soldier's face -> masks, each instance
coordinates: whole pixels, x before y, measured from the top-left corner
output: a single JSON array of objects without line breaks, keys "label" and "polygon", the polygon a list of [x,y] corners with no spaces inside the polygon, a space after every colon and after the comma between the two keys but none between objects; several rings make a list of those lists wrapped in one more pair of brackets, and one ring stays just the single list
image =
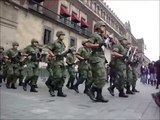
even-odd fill
[{"label": "soldier's face", "polygon": [[63,40],[65,36],[64,35],[60,35],[60,38],[58,39]]},{"label": "soldier's face", "polygon": [[102,33],[104,33],[106,29],[106,27],[105,26],[101,26],[100,29]]},{"label": "soldier's face", "polygon": [[38,46],[38,43],[36,42],[33,43],[34,46]]},{"label": "soldier's face", "polygon": [[18,45],[14,45],[13,48],[18,49]]}]

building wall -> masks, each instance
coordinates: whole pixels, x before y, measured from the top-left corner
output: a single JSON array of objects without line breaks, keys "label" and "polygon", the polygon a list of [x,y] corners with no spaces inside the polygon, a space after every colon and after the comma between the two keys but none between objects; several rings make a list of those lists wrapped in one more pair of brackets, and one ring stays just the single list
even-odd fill
[{"label": "building wall", "polygon": [[18,25],[17,21],[18,11],[19,11],[17,7],[14,6],[7,2],[0,1],[0,10],[1,8],[0,17],[0,43],[1,45],[5,45],[5,48],[9,48],[11,46],[11,42],[14,41],[16,41],[16,35],[17,23]]}]

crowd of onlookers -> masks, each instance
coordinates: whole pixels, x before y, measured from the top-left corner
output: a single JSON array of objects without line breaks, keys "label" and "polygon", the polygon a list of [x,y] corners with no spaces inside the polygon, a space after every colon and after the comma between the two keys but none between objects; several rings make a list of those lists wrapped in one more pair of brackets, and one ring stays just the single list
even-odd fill
[{"label": "crowd of onlookers", "polygon": [[154,62],[152,62],[147,65],[142,65],[140,71],[141,82],[144,84],[150,84],[154,86],[156,85],[156,89],[158,89],[158,83],[156,75],[157,76],[156,70],[157,71],[156,63]]}]

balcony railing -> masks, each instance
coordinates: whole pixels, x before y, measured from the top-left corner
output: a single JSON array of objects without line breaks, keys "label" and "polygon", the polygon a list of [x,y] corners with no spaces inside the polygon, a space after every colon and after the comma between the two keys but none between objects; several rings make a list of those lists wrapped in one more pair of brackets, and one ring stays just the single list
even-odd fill
[{"label": "balcony railing", "polygon": [[74,21],[69,20],[65,17],[60,15],[49,9],[34,1],[32,2],[35,4],[31,4],[29,5],[29,9],[30,9],[39,13],[55,21],[59,22],[59,23],[64,25],[74,30],[80,34],[84,35],[88,37],[91,35],[91,31],[90,31],[86,28],[81,27],[81,26],[76,23],[72,22]]}]

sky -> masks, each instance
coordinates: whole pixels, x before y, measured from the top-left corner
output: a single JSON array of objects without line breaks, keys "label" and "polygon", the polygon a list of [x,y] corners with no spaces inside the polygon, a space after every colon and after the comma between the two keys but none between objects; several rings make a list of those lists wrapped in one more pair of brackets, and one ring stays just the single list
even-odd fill
[{"label": "sky", "polygon": [[159,0],[104,0],[106,3],[113,11],[119,18],[123,23],[130,21],[131,29],[131,31],[135,38],[143,38],[146,46],[145,55],[152,61],[158,60],[160,55],[160,23],[159,25],[160,19],[160,4]]}]

